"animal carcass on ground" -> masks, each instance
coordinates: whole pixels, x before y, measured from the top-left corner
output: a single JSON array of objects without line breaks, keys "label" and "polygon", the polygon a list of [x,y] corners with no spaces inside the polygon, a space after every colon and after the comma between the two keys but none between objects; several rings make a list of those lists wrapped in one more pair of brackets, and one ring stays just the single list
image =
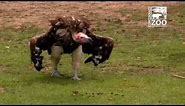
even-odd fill
[{"label": "animal carcass on ground", "polygon": [[86,18],[75,16],[61,16],[63,17],[58,17],[54,20],[48,20],[51,24],[49,31],[39,36],[32,37],[30,41],[31,60],[34,64],[34,67],[39,71],[43,68],[42,64],[43,56],[41,56],[42,50],[47,50],[49,55],[51,55],[52,66],[53,70],[52,76],[61,76],[57,68],[58,62],[59,64],[61,54],[66,53],[71,53],[72,55],[72,63],[74,74],[73,79],[76,80],[81,80],[78,76],[78,72],[80,65],[81,54],[84,53],[91,54],[93,55],[84,62],[87,63],[92,61],[96,67],[99,63],[101,63],[108,59],[110,55],[113,48],[113,43],[114,45],[112,38],[98,36],[89,31],[90,23]]}]

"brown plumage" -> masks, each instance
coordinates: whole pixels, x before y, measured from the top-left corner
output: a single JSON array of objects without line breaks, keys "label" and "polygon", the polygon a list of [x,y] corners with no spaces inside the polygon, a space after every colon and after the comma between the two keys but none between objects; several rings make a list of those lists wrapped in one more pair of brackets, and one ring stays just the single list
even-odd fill
[{"label": "brown plumage", "polygon": [[[72,39],[72,35],[73,35],[76,33],[83,31],[83,29],[89,28],[90,24],[88,20],[82,17],[68,16],[61,16],[63,17],[58,17],[54,20],[49,20],[50,24],[51,22],[51,26],[50,28],[47,32],[43,34],[38,36],[32,37],[30,41],[30,45],[31,59],[34,64],[35,67],[39,72],[42,68],[42,62],[41,62],[43,57],[39,55],[42,53],[42,50],[47,50],[49,55],[51,54],[51,46],[53,45],[58,46],[62,46],[64,50],[64,53],[72,53],[80,44],[76,42]],[[66,29],[62,33],[56,34],[58,29]],[[39,48],[39,53],[36,52],[36,46],[38,50]],[[37,64],[37,60],[37,58],[39,62],[38,63],[40,63],[40,65],[35,65]]]}]

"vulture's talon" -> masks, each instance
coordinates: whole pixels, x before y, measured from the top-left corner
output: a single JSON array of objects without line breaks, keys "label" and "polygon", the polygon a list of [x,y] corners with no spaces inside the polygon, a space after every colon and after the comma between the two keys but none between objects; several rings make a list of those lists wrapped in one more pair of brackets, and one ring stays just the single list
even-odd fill
[{"label": "vulture's talon", "polygon": [[55,71],[50,75],[53,77],[60,77],[60,78],[64,75],[59,72],[59,71]]},{"label": "vulture's talon", "polygon": [[82,79],[78,77],[73,76],[75,77],[72,77],[72,80],[78,80],[78,81]]}]

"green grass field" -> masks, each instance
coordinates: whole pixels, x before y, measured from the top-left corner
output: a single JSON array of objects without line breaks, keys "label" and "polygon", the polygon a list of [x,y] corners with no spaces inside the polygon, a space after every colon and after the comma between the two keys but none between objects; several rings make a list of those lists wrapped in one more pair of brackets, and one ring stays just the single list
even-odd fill
[{"label": "green grass field", "polygon": [[[185,79],[173,76],[174,74],[182,76],[185,76],[185,19],[184,21],[185,13],[185,6],[183,2],[179,7],[169,7],[168,20],[168,26],[163,28],[151,28],[137,24],[137,22],[143,21],[147,21],[147,12],[138,11],[139,16],[129,10],[124,14],[131,14],[133,20],[136,24],[127,22],[123,23],[120,23],[116,21],[107,22],[104,32],[98,27],[95,33],[104,36],[109,36],[113,38],[115,42],[115,46],[109,60],[95,68],[92,64],[84,64],[83,61],[87,56],[85,54],[81,64],[80,73],[81,81],[77,81],[71,80],[72,75],[71,58],[68,54],[63,55],[59,66],[60,72],[64,74],[64,78],[59,78],[51,77],[51,62],[49,56],[46,52],[43,52],[44,58],[43,63],[45,67],[41,72],[37,72],[31,63],[28,42],[31,37],[42,32],[44,32],[48,29],[42,29],[29,23],[24,25],[21,29],[17,29],[10,27],[5,27],[0,30],[0,104],[185,104]],[[125,10],[117,11],[118,12],[122,12]],[[101,27],[101,23],[97,25]]]}]

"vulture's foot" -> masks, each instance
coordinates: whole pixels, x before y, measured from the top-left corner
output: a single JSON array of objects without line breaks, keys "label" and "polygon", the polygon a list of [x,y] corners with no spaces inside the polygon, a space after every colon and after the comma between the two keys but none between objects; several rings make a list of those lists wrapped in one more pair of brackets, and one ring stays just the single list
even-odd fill
[{"label": "vulture's foot", "polygon": [[56,70],[52,72],[51,76],[54,77],[60,77],[60,78],[64,75],[62,74],[58,71],[57,72]]},{"label": "vulture's foot", "polygon": [[78,77],[74,76],[73,78],[72,76],[72,80],[82,80]]}]

